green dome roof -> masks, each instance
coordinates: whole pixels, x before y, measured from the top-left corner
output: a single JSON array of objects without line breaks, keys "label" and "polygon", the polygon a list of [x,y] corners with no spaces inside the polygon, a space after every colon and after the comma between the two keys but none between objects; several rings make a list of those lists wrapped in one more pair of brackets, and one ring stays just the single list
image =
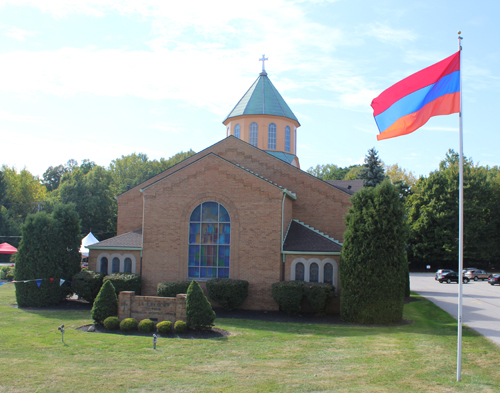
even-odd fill
[{"label": "green dome roof", "polygon": [[285,117],[294,120],[298,122],[298,120],[268,77],[266,72],[262,72],[257,79],[237,104],[224,121],[225,122],[228,118],[245,115],[269,115]]}]

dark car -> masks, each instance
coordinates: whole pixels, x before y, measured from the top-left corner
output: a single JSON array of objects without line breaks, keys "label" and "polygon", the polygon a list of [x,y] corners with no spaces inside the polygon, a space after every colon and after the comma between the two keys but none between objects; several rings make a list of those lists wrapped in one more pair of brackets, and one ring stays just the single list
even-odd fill
[{"label": "dark car", "polygon": [[[441,283],[445,282],[449,283],[454,282],[458,283],[459,277],[457,273],[455,272],[447,272],[449,273],[442,274],[438,279],[439,282]],[[469,278],[465,277],[463,277],[463,281],[464,283],[468,283],[470,281]]]},{"label": "dark car", "polygon": [[493,287],[493,285],[498,284],[500,285],[500,275],[496,274],[498,275],[493,275],[488,279],[488,283],[490,283]]},{"label": "dark car", "polygon": [[438,280],[440,276],[446,273],[453,272],[454,272],[453,270],[449,269],[440,269],[436,272],[435,276],[435,280]]}]

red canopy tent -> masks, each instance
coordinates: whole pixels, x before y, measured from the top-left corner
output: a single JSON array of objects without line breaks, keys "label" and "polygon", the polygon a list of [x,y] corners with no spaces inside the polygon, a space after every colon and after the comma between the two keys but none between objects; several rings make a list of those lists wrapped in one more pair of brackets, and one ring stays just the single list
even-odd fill
[{"label": "red canopy tent", "polygon": [[0,244],[0,254],[13,254],[17,252],[17,249],[9,244],[7,243],[4,243]]}]

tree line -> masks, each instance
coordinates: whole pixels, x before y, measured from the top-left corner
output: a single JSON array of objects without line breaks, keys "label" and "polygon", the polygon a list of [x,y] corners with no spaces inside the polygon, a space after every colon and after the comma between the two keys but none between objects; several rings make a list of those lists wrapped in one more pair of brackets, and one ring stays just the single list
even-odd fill
[{"label": "tree line", "polygon": [[[308,172],[324,180],[342,180],[363,179],[365,186],[377,186],[387,177],[398,192],[405,209],[405,221],[408,229],[406,241],[406,254],[412,270],[425,270],[429,264],[434,271],[440,268],[457,269],[458,262],[459,194],[459,154],[450,149],[440,163],[438,168],[426,177],[422,176],[417,179],[415,175],[395,165],[385,165],[380,159],[375,149],[370,149],[363,165],[352,166],[343,168],[330,164],[308,168]],[[475,164],[472,159],[464,157],[464,265],[493,270],[500,268],[500,185],[500,170],[498,166],[491,167]]]},{"label": "tree line", "polygon": [[[82,236],[92,231],[100,241],[115,236],[117,211],[116,196],[154,176],[196,153],[192,150],[178,153],[167,159],[151,160],[143,153],[135,153],[112,160],[107,168],[87,159],[79,163],[71,158],[67,163],[48,167],[41,178],[32,174],[25,168],[19,171],[15,168],[4,165],[0,168],[0,243],[7,242],[15,247],[19,246],[22,226],[30,214],[43,211],[50,215],[58,205],[73,204],[79,217]],[[2,261],[9,256],[0,256],[0,261]]]}]

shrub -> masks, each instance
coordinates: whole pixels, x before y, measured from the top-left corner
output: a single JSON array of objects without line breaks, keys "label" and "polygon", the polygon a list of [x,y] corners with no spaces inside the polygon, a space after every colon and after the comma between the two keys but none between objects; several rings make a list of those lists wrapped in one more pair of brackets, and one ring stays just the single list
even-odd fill
[{"label": "shrub", "polygon": [[159,283],[157,287],[157,296],[164,297],[175,297],[179,294],[186,294],[191,281],[178,281],[176,282],[167,282]]},{"label": "shrub", "polygon": [[342,261],[340,265],[340,281],[344,284],[341,299],[341,317],[344,321],[365,324],[381,324],[394,323],[400,321],[403,315],[405,284],[402,272],[406,270],[405,243],[407,236],[407,227],[405,223],[405,209],[397,190],[387,179],[374,188],[368,187],[356,192],[351,199],[352,206],[346,217],[346,229],[342,251]]},{"label": "shrub", "polygon": [[120,322],[120,330],[124,332],[136,331],[138,328],[138,323],[136,319],[132,318],[126,318]]},{"label": "shrub", "polygon": [[187,330],[187,323],[181,320],[175,322],[174,329],[176,333],[185,333]]},{"label": "shrub", "polygon": [[210,328],[212,326],[216,316],[208,300],[202,290],[197,281],[193,280],[190,285],[187,292],[186,305],[187,324],[190,329],[199,330]]},{"label": "shrub", "polygon": [[209,297],[220,305],[223,309],[231,310],[240,307],[248,296],[248,288],[249,284],[248,281],[243,280],[225,279],[217,278],[206,281],[206,286]]},{"label": "shrub", "polygon": [[115,289],[116,295],[123,291],[134,291],[136,295],[140,295],[142,286],[142,280],[140,275],[132,273],[114,273],[110,275],[107,275],[103,278],[103,282],[110,281],[113,285]]},{"label": "shrub", "polygon": [[172,322],[170,321],[161,321],[163,322],[159,322],[156,326],[158,333],[163,334],[167,334],[171,333],[172,329]]},{"label": "shrub", "polygon": [[301,302],[304,295],[304,286],[302,281],[285,281],[272,284],[272,295],[277,304],[280,306],[281,310],[289,314],[297,314],[300,310]]},{"label": "shrub", "polygon": [[110,316],[116,316],[118,308],[118,301],[113,285],[110,281],[106,281],[101,288],[96,298],[91,311],[91,315],[93,319],[97,323],[102,324],[104,320]]},{"label": "shrub", "polygon": [[104,274],[96,272],[85,269],[74,275],[72,279],[72,283],[71,287],[75,294],[92,304],[97,296],[103,283]]},{"label": "shrub", "polygon": [[155,329],[155,324],[152,320],[148,319],[143,319],[145,320],[141,320],[138,325],[138,330],[141,332],[146,333],[153,332]]},{"label": "shrub", "polygon": [[112,316],[106,318],[103,323],[104,327],[109,330],[115,330],[119,328],[120,324],[120,320],[116,316]]},{"label": "shrub", "polygon": [[329,284],[323,283],[309,283],[304,282],[304,294],[307,298],[316,313],[321,315],[326,314],[326,309],[328,305],[334,297],[334,286]]}]

